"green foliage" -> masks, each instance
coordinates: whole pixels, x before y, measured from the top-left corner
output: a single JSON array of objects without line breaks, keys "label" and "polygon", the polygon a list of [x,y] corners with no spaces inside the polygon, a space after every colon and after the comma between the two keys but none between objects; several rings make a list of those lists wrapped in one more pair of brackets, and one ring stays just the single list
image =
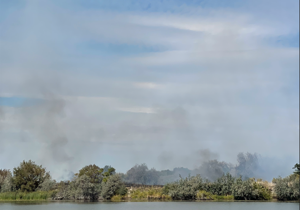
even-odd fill
[{"label": "green foliage", "polygon": [[148,194],[146,190],[145,190],[137,189],[139,190],[134,190],[131,194],[131,198],[134,199],[146,199],[148,198]]},{"label": "green foliage", "polygon": [[56,183],[56,181],[49,178],[47,179],[46,179],[39,185],[38,190],[41,191],[49,191],[54,190]]},{"label": "green foliage", "polygon": [[101,190],[101,184],[99,183],[93,183],[91,180],[91,178],[85,175],[82,175],[75,180],[70,183],[69,188],[70,194],[69,192],[70,197],[74,198],[75,199],[83,198],[85,200],[98,200]]},{"label": "green foliage", "polygon": [[244,181],[243,181],[241,177],[237,179],[236,179],[232,187],[232,194],[236,200],[270,200],[271,198],[271,191],[268,189],[263,185],[259,183],[255,182],[255,179],[248,179]]},{"label": "green foliage", "polygon": [[102,192],[101,190],[101,195],[104,199],[108,200],[112,198],[112,197],[118,193],[120,193],[120,191],[124,191],[123,186],[123,184],[119,175],[116,174],[109,177],[106,182],[102,182],[101,184]]},{"label": "green foliage", "polygon": [[110,166],[106,166],[103,168],[101,168],[95,165],[95,164],[93,165],[89,165],[82,168],[79,172],[80,173],[75,174],[75,176],[80,177],[84,175],[90,178],[91,183],[97,183],[106,182],[108,179],[108,177],[116,173],[114,168]]},{"label": "green foliage", "polygon": [[253,189],[251,180],[249,179],[245,181],[243,181],[241,177],[236,179],[232,187],[232,193],[235,199],[238,200],[250,200],[251,198]]},{"label": "green foliage", "polygon": [[114,168],[109,166],[105,166],[103,176],[104,176],[103,181],[103,182],[107,182],[107,181],[110,176],[115,174],[115,169]]},{"label": "green foliage", "polygon": [[8,192],[15,191],[15,186],[13,182],[12,175],[9,170],[9,173],[6,174],[6,176],[2,182],[1,186],[1,190],[0,192]]},{"label": "green foliage", "polygon": [[62,182],[58,183],[56,187],[58,191],[57,195],[57,199],[60,200],[65,199],[67,199],[65,200],[70,199],[71,195],[70,188],[70,182],[68,181],[60,181]]},{"label": "green foliage", "polygon": [[193,177],[188,177],[184,179],[180,179],[180,180],[173,183],[168,184],[164,186],[163,192],[171,197],[172,199],[177,200],[190,200],[195,199],[197,195],[197,191],[201,189],[202,185],[202,179],[200,176],[197,176]]},{"label": "green foliage", "polygon": [[83,167],[81,170],[80,169],[78,174],[74,174],[79,177],[86,175],[84,176],[86,176],[90,178],[91,183],[101,183],[103,178],[103,174],[104,169],[99,167],[94,164],[95,165],[90,165]]},{"label": "green foliage", "polygon": [[13,173],[14,174],[13,181],[15,185],[17,190],[20,190],[24,192],[30,192],[35,191],[38,187],[45,179],[49,179],[50,177],[50,173],[45,171],[47,170],[41,166],[43,165],[36,165],[33,161],[29,160],[28,162],[24,161],[21,163],[19,167],[14,168]]},{"label": "green foliage", "polygon": [[275,193],[278,200],[283,200],[281,201],[288,200],[298,200],[299,198],[299,192],[300,188],[299,183],[299,176],[294,176],[292,175],[285,178],[282,178],[280,177],[274,180],[274,181],[276,184],[274,188]]},{"label": "green foliage", "polygon": [[120,188],[116,190],[116,194],[119,195],[123,196],[127,194],[128,191],[124,184],[120,184],[122,185],[119,187]]},{"label": "green foliage", "polygon": [[163,193],[163,188],[159,188],[151,187],[150,188],[146,188],[136,189],[132,191],[131,190],[130,197],[133,199],[143,200],[147,199],[162,200],[170,200],[171,198],[171,197]]},{"label": "green foliage", "polygon": [[223,173],[223,176],[219,178],[214,182],[212,182],[212,183],[207,180],[203,184],[202,188],[206,191],[207,191],[215,195],[231,195],[232,191],[232,187],[235,180],[235,179],[231,174],[227,173],[225,176]]},{"label": "green foliage", "polygon": [[204,190],[201,190],[197,192],[196,197],[197,199],[202,200],[213,200],[213,194],[211,194],[211,193]]},{"label": "green foliage", "polygon": [[118,201],[122,201],[124,198],[124,196],[118,195],[114,195],[111,199],[111,201],[115,201],[114,202]]},{"label": "green foliage", "polygon": [[293,173],[297,175],[300,175],[300,164],[296,163],[294,167],[292,168],[296,170],[293,172]]},{"label": "green foliage", "polygon": [[271,190],[269,189],[265,186],[259,183],[255,182],[253,184],[253,193],[251,199],[254,200],[271,200],[272,196],[271,195]]},{"label": "green foliage", "polygon": [[56,191],[52,191],[44,192],[41,191],[37,192],[22,192],[18,191],[16,192],[12,192],[0,193],[0,200],[5,200],[9,201],[18,200],[45,200],[54,198],[56,194]]},{"label": "green foliage", "polygon": [[11,174],[10,170],[2,169],[4,170],[0,169],[0,192],[8,192],[13,190],[12,178],[12,174]]}]

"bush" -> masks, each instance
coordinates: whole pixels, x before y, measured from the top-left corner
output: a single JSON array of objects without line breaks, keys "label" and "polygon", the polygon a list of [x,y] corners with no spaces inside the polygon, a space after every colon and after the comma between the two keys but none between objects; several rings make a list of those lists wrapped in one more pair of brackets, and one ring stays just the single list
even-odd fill
[{"label": "bush", "polygon": [[112,197],[118,193],[120,193],[120,191],[124,192],[125,190],[121,188],[123,188],[123,184],[119,175],[116,174],[109,177],[106,182],[102,182],[101,184],[102,192],[101,190],[101,195],[104,199],[108,200],[112,198]]},{"label": "bush", "polygon": [[243,181],[241,177],[237,179],[236,179],[232,187],[232,194],[236,200],[250,200],[252,196],[253,191],[252,182],[250,179]]},{"label": "bush", "polygon": [[6,174],[6,176],[3,181],[1,187],[1,192],[8,192],[15,191],[15,186],[13,182],[12,175],[10,172]]},{"label": "bush", "polygon": [[111,201],[121,201],[125,198],[123,196],[119,195],[114,195],[111,199]]},{"label": "bush", "polygon": [[298,200],[299,198],[299,192],[300,188],[299,183],[299,176],[291,175],[291,176],[284,178],[279,177],[278,179],[274,180],[273,180],[276,184],[274,188],[275,193],[278,200],[283,200],[281,201],[290,200]]},{"label": "bush", "polygon": [[250,179],[243,181],[241,177],[237,179],[236,180],[232,187],[232,194],[236,200],[270,200],[271,198],[271,191],[261,184],[255,182],[255,179]]},{"label": "bush", "polygon": [[169,195],[172,199],[177,200],[188,200],[195,199],[197,195],[197,191],[201,189],[202,185],[202,179],[200,176],[196,176],[194,177],[188,177],[184,179],[182,179],[173,183],[168,184],[164,186],[163,193]]},{"label": "bush", "polygon": [[204,191],[206,190],[199,190],[201,191],[197,192],[196,198],[200,200],[213,200],[213,195],[209,192]]},{"label": "bush", "polygon": [[76,180],[72,181],[68,187],[69,193],[67,193],[71,198],[75,199],[94,200],[98,200],[101,190],[101,184],[95,183],[91,183],[91,178],[85,175],[79,176]]},{"label": "bush", "polygon": [[49,191],[54,190],[56,183],[56,181],[49,178],[49,179],[44,180],[44,182],[39,185],[38,190],[41,191]]}]

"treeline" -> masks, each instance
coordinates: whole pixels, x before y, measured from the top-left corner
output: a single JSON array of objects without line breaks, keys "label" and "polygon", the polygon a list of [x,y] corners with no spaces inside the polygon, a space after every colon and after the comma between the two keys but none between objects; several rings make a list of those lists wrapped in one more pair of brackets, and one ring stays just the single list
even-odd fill
[{"label": "treeline", "polygon": [[[34,164],[36,163],[30,160],[28,162],[24,161],[18,167],[14,168],[12,173],[8,170],[0,170],[0,189],[2,196],[0,192],[0,198],[8,200],[24,199],[31,198],[28,194],[32,195],[32,199],[41,199],[50,198],[56,200],[97,200],[100,198],[109,200],[115,195],[119,195],[123,196],[127,193],[127,189],[122,181],[120,176],[115,173],[115,168],[108,166],[101,168],[95,165],[84,166],[78,173],[76,173],[72,180],[57,182],[51,178],[50,173],[40,165]],[[49,192],[46,194],[41,192]]]},{"label": "treeline", "polygon": [[[111,200],[119,200],[131,198],[142,199],[151,199],[196,200],[194,199],[207,200],[233,199],[238,200],[270,200],[273,196],[280,200],[295,200],[299,199],[299,185],[300,167],[297,163],[294,168],[295,173],[285,178],[274,178],[272,184],[262,180],[255,180],[255,178],[242,178],[242,176],[236,177],[229,173],[224,174],[213,181],[199,175],[193,176],[189,175],[185,178],[181,176],[179,180],[167,184],[162,187],[151,188],[140,190],[128,190],[125,185],[125,181],[130,182],[138,180],[139,183],[154,182],[153,177],[157,177],[155,169],[148,169],[146,165],[138,165],[129,170],[126,174],[117,174],[114,168],[106,165],[103,169],[95,165],[89,165],[82,168],[74,176],[72,180],[57,182],[51,178],[50,174],[42,165],[38,165],[31,161],[22,161],[19,166],[13,169],[13,172],[4,169],[0,170],[0,200],[18,200],[24,199],[35,200],[42,199],[65,200]],[[160,171],[168,176],[169,171]],[[186,170],[181,168],[177,170]]]},{"label": "treeline", "polygon": [[279,200],[285,201],[286,200],[295,200],[299,199],[299,175],[295,174],[292,175],[283,179],[282,178],[274,179],[274,181],[276,184],[273,188],[267,181],[255,180],[255,178],[251,178],[244,180],[240,177],[236,178],[231,175],[232,174],[227,173],[213,182],[211,182],[208,180],[204,180],[199,176],[188,177],[180,180],[173,183],[168,184],[164,186],[164,193],[170,195],[173,200],[183,200],[206,199],[223,199],[246,200],[269,200],[275,197]]},{"label": "treeline", "polygon": [[196,176],[197,174],[201,174],[201,177],[210,181],[215,181],[224,174],[229,173],[235,177],[242,176],[244,180],[253,177],[260,177],[262,171],[260,167],[259,160],[259,156],[256,154],[246,153],[246,154],[240,152],[237,156],[237,165],[230,164],[223,161],[211,160],[204,161],[199,167],[192,170],[183,167],[179,168],[175,168],[172,170],[163,170],[159,171],[153,168],[149,170],[146,164],[136,165],[129,170],[124,174],[120,174],[124,182],[131,183],[135,183],[147,185],[164,185],[172,182],[179,181],[180,177],[185,178],[189,176]]}]

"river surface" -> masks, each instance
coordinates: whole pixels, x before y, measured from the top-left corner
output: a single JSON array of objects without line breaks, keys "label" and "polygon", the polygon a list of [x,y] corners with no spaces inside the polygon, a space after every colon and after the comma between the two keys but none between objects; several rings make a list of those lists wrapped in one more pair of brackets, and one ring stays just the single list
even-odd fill
[{"label": "river surface", "polygon": [[269,202],[94,202],[85,203],[65,202],[5,202],[1,203],[0,201],[0,210],[299,210],[299,203]]}]

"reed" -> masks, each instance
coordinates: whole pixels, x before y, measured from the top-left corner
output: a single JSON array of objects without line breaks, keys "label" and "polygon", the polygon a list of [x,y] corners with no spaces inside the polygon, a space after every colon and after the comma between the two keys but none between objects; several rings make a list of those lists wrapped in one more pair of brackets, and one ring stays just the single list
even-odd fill
[{"label": "reed", "polygon": [[57,191],[50,191],[46,192],[40,191],[36,191],[38,192],[10,192],[0,193],[0,200],[7,200],[5,201],[13,200],[11,201],[18,200],[27,200],[25,201],[34,200],[44,200],[51,199],[55,196],[56,192]]}]

